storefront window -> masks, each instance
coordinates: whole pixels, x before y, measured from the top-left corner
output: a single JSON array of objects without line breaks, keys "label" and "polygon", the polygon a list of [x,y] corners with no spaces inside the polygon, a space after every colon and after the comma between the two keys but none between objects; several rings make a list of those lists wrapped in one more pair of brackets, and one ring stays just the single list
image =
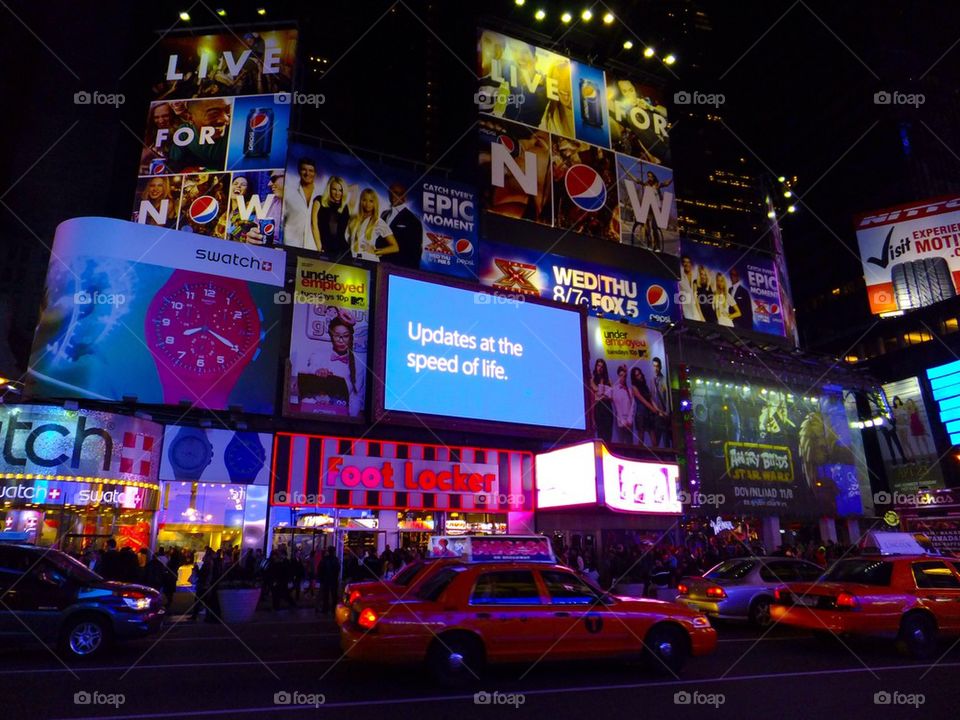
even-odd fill
[{"label": "storefront window", "polygon": [[475,513],[460,513],[452,512],[447,515],[445,522],[445,532],[449,535],[476,534],[507,534],[507,516],[503,514]]},{"label": "storefront window", "polygon": [[194,552],[201,552],[207,547],[226,550],[244,546],[245,525],[262,526],[265,521],[265,503],[250,503],[248,492],[253,486],[234,484],[183,482],[169,482],[165,484],[158,524],[158,546],[177,547]]}]

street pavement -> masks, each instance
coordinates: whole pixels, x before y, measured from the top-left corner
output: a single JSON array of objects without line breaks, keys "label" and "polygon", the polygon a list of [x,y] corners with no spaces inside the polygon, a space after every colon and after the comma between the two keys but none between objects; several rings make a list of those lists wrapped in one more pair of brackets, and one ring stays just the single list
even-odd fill
[{"label": "street pavement", "polygon": [[680,678],[650,672],[642,662],[542,663],[489,669],[477,686],[453,692],[435,687],[422,668],[361,665],[341,658],[335,623],[307,609],[259,613],[251,624],[230,626],[172,621],[157,636],[118,646],[104,658],[88,663],[64,663],[40,645],[24,648],[0,647],[0,718],[261,718],[445,718],[683,718],[773,717],[778,718],[955,718],[960,716],[960,644],[943,643],[939,661],[915,662],[898,654],[890,642],[879,640],[827,642],[779,626],[764,634],[742,625],[719,625],[720,645],[712,656],[691,659]]}]

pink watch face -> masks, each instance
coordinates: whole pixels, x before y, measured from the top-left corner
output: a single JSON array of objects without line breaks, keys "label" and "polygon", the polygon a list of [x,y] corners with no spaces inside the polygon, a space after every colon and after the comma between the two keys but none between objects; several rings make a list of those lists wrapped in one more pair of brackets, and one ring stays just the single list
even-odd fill
[{"label": "pink watch face", "polygon": [[231,288],[213,281],[187,282],[157,298],[159,303],[152,319],[154,336],[152,343],[169,367],[180,372],[208,376],[222,374],[242,359],[246,361],[253,359],[249,351],[258,342],[260,324],[258,310],[250,300]]}]

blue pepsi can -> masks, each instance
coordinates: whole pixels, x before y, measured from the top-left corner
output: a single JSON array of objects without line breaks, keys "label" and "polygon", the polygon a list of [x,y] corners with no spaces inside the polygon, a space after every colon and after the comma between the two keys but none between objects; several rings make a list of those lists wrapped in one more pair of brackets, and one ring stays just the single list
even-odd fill
[{"label": "blue pepsi can", "polygon": [[258,230],[263,237],[263,243],[266,245],[272,245],[275,243],[276,231],[276,221],[272,218],[260,218],[257,220]]},{"label": "blue pepsi can", "polygon": [[600,92],[596,83],[591,80],[585,78],[581,78],[579,84],[581,107],[581,114],[584,124],[593,127],[598,128],[602,127],[603,123],[600,102]]},{"label": "blue pepsi can", "polygon": [[272,135],[274,123],[274,114],[272,108],[253,108],[249,111],[246,121],[243,143],[243,156],[248,157],[267,157],[271,154],[272,142]]},{"label": "blue pepsi can", "polygon": [[149,175],[162,175],[168,173],[167,162],[166,158],[158,158],[151,160],[149,168]]}]

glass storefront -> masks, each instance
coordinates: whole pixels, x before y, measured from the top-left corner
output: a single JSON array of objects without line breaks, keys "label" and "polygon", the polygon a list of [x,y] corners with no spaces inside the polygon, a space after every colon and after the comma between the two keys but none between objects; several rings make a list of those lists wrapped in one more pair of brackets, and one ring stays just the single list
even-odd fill
[{"label": "glass storefront", "polygon": [[165,548],[176,547],[193,552],[203,552],[208,546],[216,550],[230,551],[234,548],[261,547],[266,515],[266,487],[237,484],[176,481],[165,482],[158,520],[157,545]]}]

